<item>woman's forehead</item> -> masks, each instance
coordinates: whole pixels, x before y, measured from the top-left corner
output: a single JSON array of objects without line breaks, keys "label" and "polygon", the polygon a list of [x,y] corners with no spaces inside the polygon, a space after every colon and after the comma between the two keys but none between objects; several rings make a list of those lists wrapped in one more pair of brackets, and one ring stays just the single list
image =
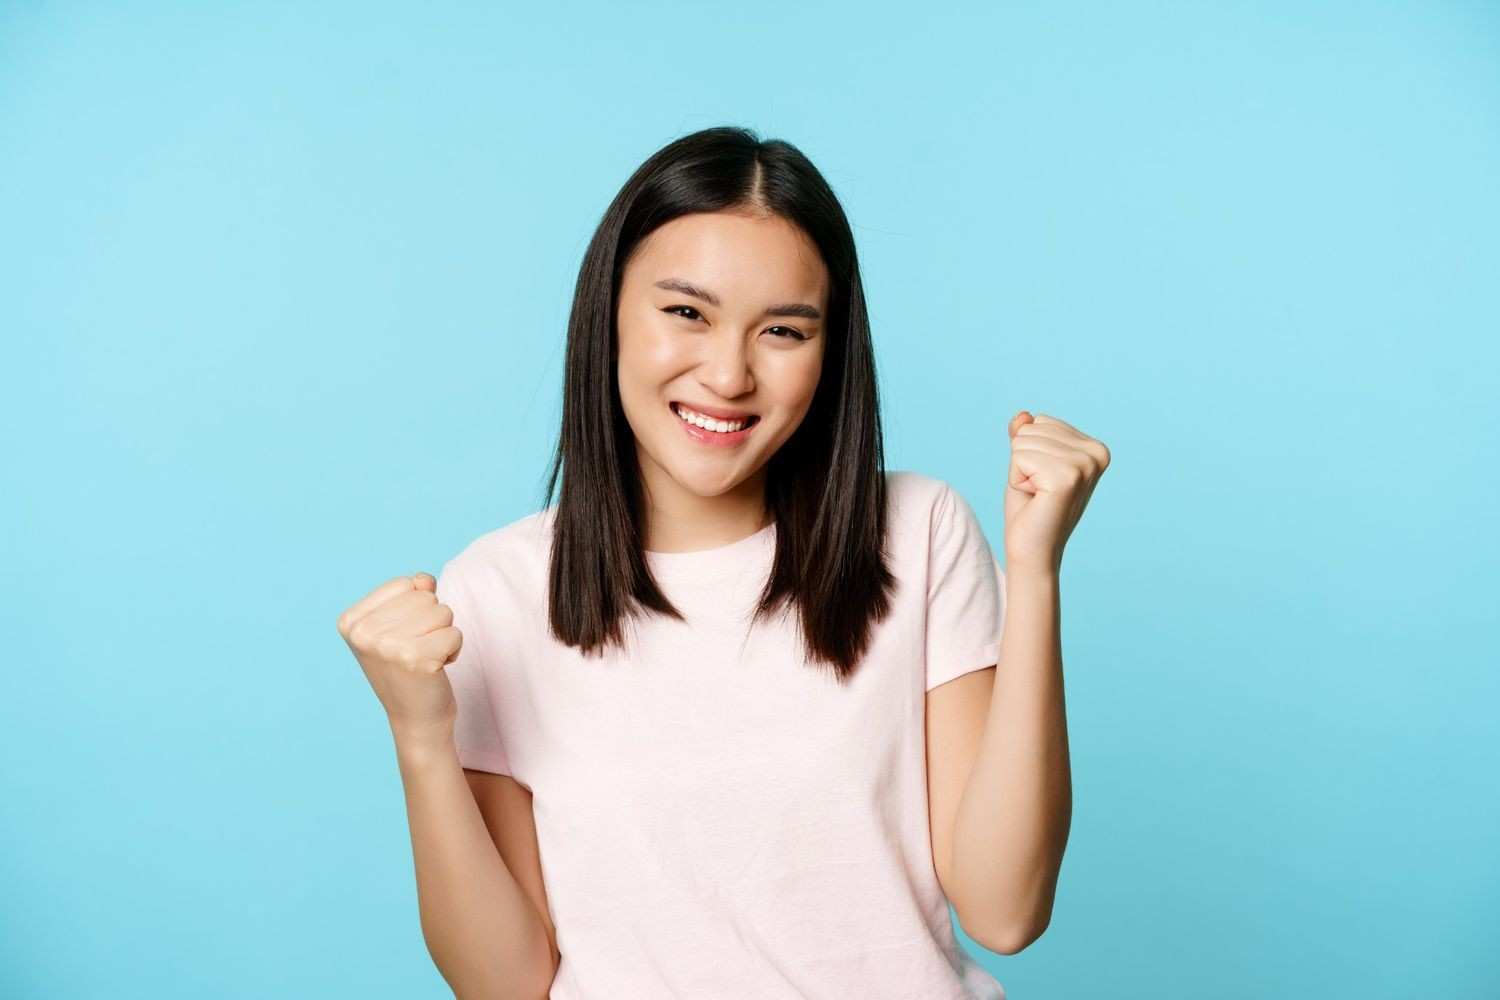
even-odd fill
[{"label": "woman's forehead", "polygon": [[629,263],[632,275],[644,291],[668,281],[685,284],[721,300],[767,297],[778,299],[793,297],[816,298],[825,292],[826,268],[817,249],[799,226],[779,217],[749,217],[727,213],[696,213],[667,222],[645,238]]}]

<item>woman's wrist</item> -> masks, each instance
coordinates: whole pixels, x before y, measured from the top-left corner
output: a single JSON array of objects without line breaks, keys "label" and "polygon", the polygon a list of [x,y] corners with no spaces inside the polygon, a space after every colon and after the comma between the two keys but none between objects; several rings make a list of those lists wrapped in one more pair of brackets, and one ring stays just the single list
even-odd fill
[{"label": "woman's wrist", "polygon": [[1054,561],[1042,559],[1016,557],[1007,554],[1004,567],[1008,583],[1012,581],[1028,580],[1055,581],[1060,577],[1060,558]]},{"label": "woman's wrist", "polygon": [[391,728],[398,758],[403,768],[410,766],[424,767],[435,760],[457,759],[457,754],[452,724],[425,726],[410,726],[392,722]]}]

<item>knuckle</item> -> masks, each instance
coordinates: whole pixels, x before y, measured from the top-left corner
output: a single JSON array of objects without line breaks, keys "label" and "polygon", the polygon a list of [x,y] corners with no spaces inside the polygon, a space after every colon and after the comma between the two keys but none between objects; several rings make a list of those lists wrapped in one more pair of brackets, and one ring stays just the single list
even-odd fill
[{"label": "knuckle", "polygon": [[347,633],[347,637],[351,644],[357,648],[364,649],[369,648],[368,627],[362,620],[350,626]]}]

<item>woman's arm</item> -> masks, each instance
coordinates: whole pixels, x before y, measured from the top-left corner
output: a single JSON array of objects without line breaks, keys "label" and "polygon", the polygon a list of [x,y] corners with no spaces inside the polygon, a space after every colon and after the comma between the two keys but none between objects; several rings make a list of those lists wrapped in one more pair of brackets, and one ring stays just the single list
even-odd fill
[{"label": "woman's arm", "polygon": [[1071,786],[1059,630],[1059,580],[1055,573],[1016,566],[1007,574],[1005,623],[989,706],[977,755],[958,804],[952,837],[954,900],[966,932],[988,948],[1010,954],[1021,950],[1041,935],[1049,922],[1071,819]]},{"label": "woman's arm", "polygon": [[459,1000],[545,1000],[556,972],[553,945],[538,911],[505,864],[481,814],[450,737],[445,740],[395,737],[413,848],[421,924],[426,945],[437,967]]},{"label": "woman's arm", "polygon": [[978,753],[958,804],[953,837],[953,878],[973,925],[1007,952],[1019,951],[1042,934],[1050,921],[1058,876],[1070,828],[1072,800],[1061,650],[1059,577],[1064,547],[1112,457],[1106,445],[1051,415],[1020,410],[1009,422],[1011,453],[1005,492],[1006,607],[995,679]]}]

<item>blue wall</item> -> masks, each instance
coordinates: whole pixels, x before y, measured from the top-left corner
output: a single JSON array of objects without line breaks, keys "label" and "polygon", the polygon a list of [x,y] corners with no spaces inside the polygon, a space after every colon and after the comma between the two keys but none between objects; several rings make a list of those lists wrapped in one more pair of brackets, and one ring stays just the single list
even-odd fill
[{"label": "blue wall", "polygon": [[1076,811],[1051,928],[1020,955],[979,954],[1013,998],[1494,997],[1500,989],[1496,465],[1500,420],[1500,8],[1489,4],[941,5],[704,5],[88,4],[13,2],[0,6],[0,296],[5,694],[0,697],[0,993],[8,997],[439,997],[449,995],[421,941],[400,782],[383,713],[333,626],[339,610],[390,575],[435,569],[472,537],[535,509],[559,414],[564,328],[578,261],[600,213],[636,163],[673,137],[713,124],[741,124],[800,145],[830,179],[856,225],[879,354],[890,464],[947,478],[974,504],[998,552],[1007,419],[1022,407],[1059,416],[1109,444],[1114,459],[1064,559],[1064,641]]}]

